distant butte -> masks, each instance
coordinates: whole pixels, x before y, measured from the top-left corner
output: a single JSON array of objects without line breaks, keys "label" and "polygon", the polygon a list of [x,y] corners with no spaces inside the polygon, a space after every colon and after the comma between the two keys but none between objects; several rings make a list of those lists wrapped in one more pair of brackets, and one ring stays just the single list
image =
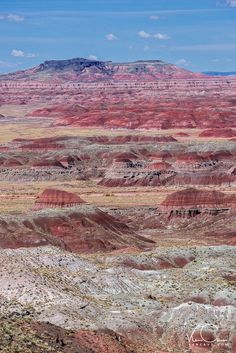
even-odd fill
[{"label": "distant butte", "polygon": [[109,81],[127,81],[131,80],[136,81],[143,80],[141,81],[151,82],[160,79],[180,78],[184,79],[189,78],[196,78],[205,77],[205,75],[200,73],[194,73],[185,69],[176,66],[172,64],[166,63],[160,60],[155,60],[139,61],[123,63],[114,63],[110,61],[106,61],[90,60],[82,58],[73,58],[75,59],[61,60],[54,60],[46,61],[37,66],[37,67],[0,76],[0,80],[18,80],[23,81],[28,80],[50,82],[53,78],[53,82],[57,83],[70,82],[86,82]]}]

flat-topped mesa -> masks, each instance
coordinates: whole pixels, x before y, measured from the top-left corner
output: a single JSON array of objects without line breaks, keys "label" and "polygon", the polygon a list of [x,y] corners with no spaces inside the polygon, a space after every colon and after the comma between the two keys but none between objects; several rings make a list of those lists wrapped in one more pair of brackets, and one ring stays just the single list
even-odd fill
[{"label": "flat-topped mesa", "polygon": [[200,73],[195,73],[168,63],[159,60],[141,61],[122,63],[118,63],[107,61],[92,60],[81,58],[73,58],[75,59],[61,60],[54,60],[46,61],[37,66],[30,69],[4,75],[0,75],[0,81],[4,80],[5,81],[9,80],[32,81],[47,83],[89,82],[118,81],[116,82],[128,81],[126,82],[134,81],[139,82],[140,80],[146,82],[153,82],[160,79],[168,79],[172,78],[185,79],[196,79],[209,77]]},{"label": "flat-topped mesa", "polygon": [[105,74],[111,74],[112,72],[111,70],[108,66],[107,68],[108,62],[104,62],[96,60],[92,60],[81,58],[73,58],[75,59],[61,60],[54,60],[46,61],[34,69],[35,72],[44,71],[50,71],[50,70],[55,72],[62,71],[68,71],[68,70],[80,73],[84,72],[87,68],[91,68],[96,71],[97,69]]},{"label": "flat-topped mesa", "polygon": [[35,202],[35,206],[32,209],[37,210],[45,208],[54,208],[73,207],[84,203],[86,202],[77,195],[76,194],[61,190],[53,189],[45,189],[37,198]]},{"label": "flat-topped mesa", "polygon": [[181,216],[188,216],[192,217],[202,213],[208,213],[213,215],[232,209],[236,207],[236,195],[229,196],[221,192],[215,191],[202,190],[198,190],[194,188],[190,188],[175,192],[167,196],[165,200],[162,202],[161,207],[164,210],[170,212],[170,215]]}]

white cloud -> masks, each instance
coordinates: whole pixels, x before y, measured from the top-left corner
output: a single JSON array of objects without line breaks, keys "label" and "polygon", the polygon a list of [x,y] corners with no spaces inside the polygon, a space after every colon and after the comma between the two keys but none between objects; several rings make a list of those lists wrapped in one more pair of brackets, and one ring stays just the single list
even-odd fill
[{"label": "white cloud", "polygon": [[113,41],[118,39],[118,37],[111,33],[106,35],[106,39],[109,41]]},{"label": "white cloud", "polygon": [[89,55],[88,58],[90,60],[98,60],[98,57],[94,55]]},{"label": "white cloud", "polygon": [[0,14],[0,20],[7,20],[17,22],[23,22],[24,20],[24,16],[22,16],[14,14],[5,14],[7,15],[2,14],[1,16]]},{"label": "white cloud", "polygon": [[149,51],[151,49],[150,46],[145,46],[144,49],[145,52]]},{"label": "white cloud", "polygon": [[156,39],[161,40],[167,40],[171,38],[166,34],[158,33],[157,33],[152,36]]},{"label": "white cloud", "polygon": [[151,15],[149,18],[152,20],[158,20],[160,17],[157,15]]},{"label": "white cloud", "polygon": [[178,60],[177,59],[176,64],[179,65],[183,66],[187,66],[191,63],[190,62],[183,58]]},{"label": "white cloud", "polygon": [[138,32],[139,37],[146,39],[151,37],[151,34],[147,32],[146,32],[143,30],[142,30]]},{"label": "white cloud", "polygon": [[8,14],[6,17],[7,19],[11,21],[20,22],[24,21],[24,16],[22,16],[14,14]]},{"label": "white cloud", "polygon": [[11,55],[15,57],[19,57],[32,58],[38,56],[37,54],[33,53],[25,53],[25,52],[21,50],[14,49],[11,51]]},{"label": "white cloud", "polygon": [[227,4],[232,7],[236,7],[236,0],[227,0]]},{"label": "white cloud", "polygon": [[160,40],[167,40],[171,38],[166,34],[158,33],[157,33],[153,35],[143,30],[142,30],[138,32],[139,37],[143,38],[144,39],[152,38]]},{"label": "white cloud", "polygon": [[21,50],[19,50],[13,49],[11,53],[12,56],[17,57],[24,57],[25,53]]}]

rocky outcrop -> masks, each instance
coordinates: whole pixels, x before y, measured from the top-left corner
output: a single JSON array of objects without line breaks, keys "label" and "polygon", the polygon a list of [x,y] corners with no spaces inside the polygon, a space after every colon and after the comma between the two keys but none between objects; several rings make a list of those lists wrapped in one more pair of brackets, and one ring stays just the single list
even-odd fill
[{"label": "rocky outcrop", "polygon": [[122,135],[120,136],[111,137],[105,136],[96,136],[88,138],[88,141],[90,141],[93,143],[108,144],[108,145],[112,144],[116,145],[116,144],[137,143],[160,143],[177,142],[177,141],[174,137],[170,136],[154,136],[134,135]]},{"label": "rocky outcrop", "polygon": [[140,186],[158,186],[167,184],[169,180],[173,178],[176,174],[167,163],[157,163],[149,162],[141,160],[135,160],[123,159],[117,158],[112,164],[108,170],[106,171],[105,176],[98,184],[112,187],[110,186],[129,186],[133,185]]},{"label": "rocky outcrop", "polygon": [[158,154],[153,156],[146,154],[143,160],[138,159],[138,156],[133,156],[127,154],[120,158],[116,157],[111,164],[106,170],[104,176],[98,184],[112,187],[110,186],[130,186],[134,185],[139,186],[179,186],[194,185],[199,186],[204,185],[229,185],[235,182],[234,164],[235,156],[225,153],[203,154],[191,153],[172,152],[172,155],[167,153],[158,159]]}]

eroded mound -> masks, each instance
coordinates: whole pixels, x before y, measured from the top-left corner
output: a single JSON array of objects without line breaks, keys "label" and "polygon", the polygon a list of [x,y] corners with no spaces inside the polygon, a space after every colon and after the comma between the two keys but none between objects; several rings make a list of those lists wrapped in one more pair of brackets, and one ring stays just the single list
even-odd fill
[{"label": "eroded mound", "polygon": [[235,209],[236,205],[236,195],[229,196],[221,192],[215,191],[198,190],[193,188],[189,188],[184,190],[178,191],[167,196],[161,205],[163,210],[169,210],[171,215],[182,216],[188,216],[192,217],[202,213],[206,213],[215,215],[219,213],[224,212]]},{"label": "eroded mound", "polygon": [[204,131],[200,133],[199,137],[213,137],[217,138],[218,137],[227,138],[231,138],[236,136],[236,130],[223,128],[221,129],[212,129],[204,130]]},{"label": "eroded mound", "polygon": [[40,209],[50,207],[73,207],[77,205],[85,203],[85,201],[83,200],[77,195],[73,193],[67,192],[62,190],[52,189],[46,189],[38,196],[35,202],[35,206],[34,209]]},{"label": "eroded mound", "polygon": [[221,192],[213,190],[213,191],[198,190],[194,188],[190,188],[184,190],[178,191],[169,195],[162,203],[162,206],[169,207],[184,207],[182,208],[189,207],[219,207],[223,206],[228,207],[234,207],[236,204],[236,196],[228,196]]}]

